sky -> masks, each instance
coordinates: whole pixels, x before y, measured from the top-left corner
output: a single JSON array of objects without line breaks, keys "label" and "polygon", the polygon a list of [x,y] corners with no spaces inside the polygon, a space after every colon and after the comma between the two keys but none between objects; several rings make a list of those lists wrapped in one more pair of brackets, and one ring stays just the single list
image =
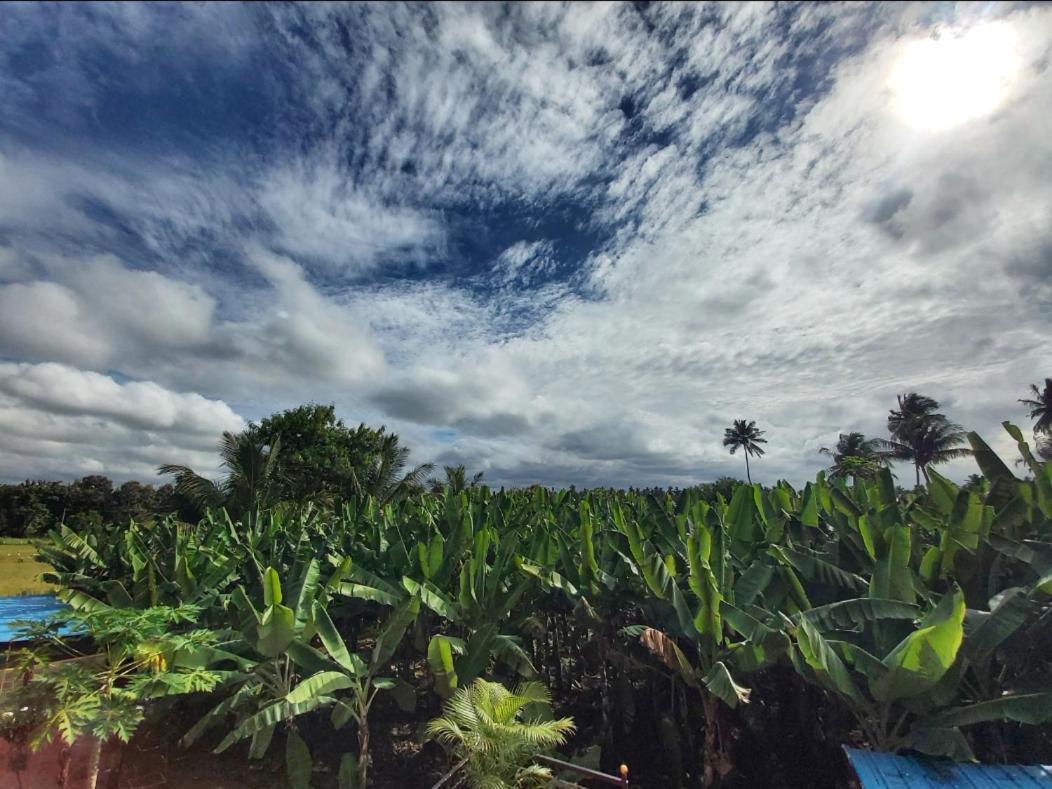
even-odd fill
[{"label": "sky", "polygon": [[[736,418],[754,419],[769,439],[753,479],[801,483],[829,462],[818,450],[851,429],[881,436],[897,392],[918,391],[939,399],[947,415],[1010,455],[1001,420],[1029,424],[1018,398],[1052,371],[1052,7],[1032,4],[571,4],[286,5],[8,4],[0,15],[0,479],[70,479],[93,473],[157,482],[156,465],[179,462],[215,474],[219,433],[303,402],[334,403],[346,423],[386,424],[412,448],[415,462],[462,463],[494,484],[686,485],[745,470],[722,446],[723,430]],[[959,479],[976,469],[964,460],[944,468]]]}]

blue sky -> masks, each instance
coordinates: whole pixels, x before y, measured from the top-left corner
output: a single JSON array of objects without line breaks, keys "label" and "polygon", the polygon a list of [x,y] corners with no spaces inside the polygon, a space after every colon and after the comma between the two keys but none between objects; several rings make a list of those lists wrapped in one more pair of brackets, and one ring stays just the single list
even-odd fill
[{"label": "blue sky", "polygon": [[954,419],[999,441],[1001,419],[1025,420],[1016,399],[1052,368],[1047,338],[1052,317],[1052,76],[1052,8],[1021,5],[519,4],[420,5],[42,4],[6,7],[0,23],[0,478],[73,477],[92,472],[151,480],[158,463],[183,462],[213,470],[217,433],[301,401],[335,402],[347,422],[385,423],[403,435],[418,461],[461,462],[496,483],[683,484],[741,470],[719,443],[733,418],[752,417],[768,432],[770,454],[755,466],[757,478],[803,480],[824,464],[817,450],[847,429],[879,434],[896,392],[916,389],[939,398]]}]

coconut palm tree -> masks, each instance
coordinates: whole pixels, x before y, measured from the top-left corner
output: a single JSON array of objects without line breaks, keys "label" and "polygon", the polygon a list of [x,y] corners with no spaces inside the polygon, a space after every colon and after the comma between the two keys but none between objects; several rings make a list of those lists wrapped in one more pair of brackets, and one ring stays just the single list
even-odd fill
[{"label": "coconut palm tree", "polygon": [[547,689],[538,682],[525,683],[511,692],[498,683],[477,679],[468,687],[460,688],[444,706],[444,715],[429,722],[426,735],[451,748],[465,772],[468,785],[479,789],[549,785],[551,778],[551,771],[533,763],[534,754],[539,750],[562,744],[575,729],[572,718],[549,720],[537,717],[524,720],[526,709],[551,706]]},{"label": "coconut palm tree", "polygon": [[1035,435],[1040,433],[1052,435],[1052,378],[1045,378],[1043,389],[1039,389],[1037,385],[1031,384],[1032,398],[1019,399],[1019,402],[1025,405],[1029,410],[1029,417],[1037,420],[1032,428]]},{"label": "coconut palm tree", "polygon": [[168,464],[158,467],[158,474],[175,476],[174,488],[177,492],[203,511],[210,507],[225,507],[235,517],[253,512],[274,503],[277,492],[277,462],[280,452],[280,438],[269,445],[261,441],[248,431],[237,433],[224,431],[219,447],[219,451],[226,474],[220,481],[212,481],[184,465]]},{"label": "coconut palm tree", "polygon": [[434,469],[433,464],[421,464],[407,471],[410,449],[399,445],[399,438],[395,433],[383,434],[381,427],[381,438],[375,452],[363,467],[350,470],[351,488],[356,495],[371,495],[383,504],[411,490],[421,488],[425,477]]},{"label": "coconut palm tree", "polygon": [[762,437],[766,432],[757,429],[755,420],[734,420],[733,426],[725,430],[723,445],[729,448],[730,454],[734,455],[739,448],[743,449],[745,457],[747,470],[747,479],[751,485],[751,473],[749,463],[749,456],[754,455],[758,457],[762,456],[766,453],[760,445],[768,442]]},{"label": "coconut palm tree", "polygon": [[971,450],[963,447],[966,441],[966,433],[960,426],[949,421],[945,415],[938,413],[939,403],[931,398],[913,392],[898,396],[898,408],[890,411],[887,423],[891,438],[879,440],[887,459],[911,462],[915,467],[917,487],[922,475],[928,481],[927,467],[972,454]]},{"label": "coconut palm tree", "polygon": [[1036,447],[1035,451],[1037,458],[1044,462],[1052,462],[1052,437],[1044,436],[1038,436],[1036,443]]},{"label": "coconut palm tree", "polygon": [[867,478],[873,476],[885,460],[880,450],[881,444],[880,439],[867,439],[861,432],[851,432],[846,434],[839,434],[836,446],[832,448],[822,447],[819,452],[833,457],[833,464],[828,471],[831,478],[844,478],[851,476]]},{"label": "coconut palm tree", "polygon": [[891,409],[887,422],[887,427],[893,438],[905,439],[919,426],[932,419],[937,418],[946,419],[943,415],[937,413],[940,405],[935,399],[914,392],[897,396],[898,409]]},{"label": "coconut palm tree", "polygon": [[455,466],[444,466],[443,471],[446,479],[432,478],[428,483],[432,493],[440,494],[447,489],[454,493],[459,493],[482,484],[483,472],[478,472],[468,479],[466,469],[463,463]]}]

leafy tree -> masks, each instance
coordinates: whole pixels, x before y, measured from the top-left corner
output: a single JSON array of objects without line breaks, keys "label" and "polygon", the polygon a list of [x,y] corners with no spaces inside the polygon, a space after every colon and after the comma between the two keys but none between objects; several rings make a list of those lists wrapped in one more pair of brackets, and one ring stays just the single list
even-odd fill
[{"label": "leafy tree", "polygon": [[123,484],[114,492],[111,510],[113,521],[119,524],[126,524],[131,521],[144,522],[149,520],[157,513],[158,499],[158,492],[151,486],[135,481],[128,481]]},{"label": "leafy tree", "polygon": [[361,426],[351,431],[335,416],[334,407],[310,404],[275,414],[237,434],[225,432],[219,448],[227,475],[217,482],[207,479],[186,466],[166,465],[159,467],[158,473],[175,475],[175,491],[196,506],[199,515],[209,507],[225,507],[235,517],[240,517],[283,501],[302,503],[312,500],[331,500],[352,496],[373,496],[382,503],[421,486],[423,478],[433,469],[430,463],[408,469],[410,449],[400,446],[397,434]]},{"label": "leafy tree", "polygon": [[537,751],[563,744],[575,728],[573,718],[549,719],[535,715],[526,717],[527,710],[550,707],[550,699],[547,689],[538,682],[524,683],[511,692],[498,683],[477,679],[468,687],[460,688],[444,706],[444,715],[429,722],[426,730],[428,736],[451,748],[466,773],[468,785],[477,789],[502,789],[515,787],[549,785],[552,777],[550,770],[533,763],[533,758]]},{"label": "leafy tree", "polygon": [[822,447],[818,452],[833,457],[833,464],[829,470],[829,477],[834,478],[845,478],[850,476],[866,478],[873,477],[884,461],[880,453],[880,441],[876,439],[867,439],[861,432],[851,432],[846,434],[839,434],[836,446],[832,448]]},{"label": "leafy tree", "polygon": [[890,410],[887,423],[891,438],[880,440],[888,459],[912,462],[915,467],[917,487],[922,474],[928,480],[928,467],[971,455],[971,450],[962,446],[966,441],[966,433],[960,426],[948,420],[945,415],[938,413],[939,403],[934,399],[913,392],[898,396],[898,409]]},{"label": "leafy tree", "polygon": [[1036,420],[1032,431],[1036,434],[1045,434],[1052,435],[1052,378],[1046,378],[1043,389],[1039,389],[1037,385],[1031,384],[1032,398],[1026,398],[1019,401],[1028,408],[1030,418]]},{"label": "leafy tree", "polygon": [[749,456],[754,455],[758,457],[762,456],[766,453],[760,445],[768,442],[762,437],[766,432],[757,429],[755,421],[735,420],[732,427],[726,429],[722,445],[729,448],[730,454],[734,455],[738,449],[742,449],[745,456],[747,471],[747,480],[751,485],[751,474],[749,466]]},{"label": "leafy tree", "polygon": [[105,476],[99,475],[89,475],[71,484],[68,491],[67,500],[68,515],[76,513],[97,513],[102,520],[110,520],[112,513],[111,507],[114,495],[113,482]]},{"label": "leafy tree", "polygon": [[384,429],[377,430],[361,425],[352,430],[336,417],[334,405],[305,404],[272,415],[249,427],[246,431],[258,444],[271,446],[280,441],[281,448],[277,472],[280,499],[298,501],[339,498],[345,495],[356,473],[371,465],[371,460],[380,450],[384,435]]}]

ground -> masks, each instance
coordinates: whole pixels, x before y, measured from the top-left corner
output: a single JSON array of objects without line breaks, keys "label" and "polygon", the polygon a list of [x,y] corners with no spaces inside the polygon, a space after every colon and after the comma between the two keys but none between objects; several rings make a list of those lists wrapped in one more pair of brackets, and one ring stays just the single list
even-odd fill
[{"label": "ground", "polygon": [[24,594],[47,594],[55,589],[40,579],[40,575],[48,569],[47,565],[33,561],[36,550],[32,544],[21,540],[2,539],[0,543],[0,597],[4,596]]}]

